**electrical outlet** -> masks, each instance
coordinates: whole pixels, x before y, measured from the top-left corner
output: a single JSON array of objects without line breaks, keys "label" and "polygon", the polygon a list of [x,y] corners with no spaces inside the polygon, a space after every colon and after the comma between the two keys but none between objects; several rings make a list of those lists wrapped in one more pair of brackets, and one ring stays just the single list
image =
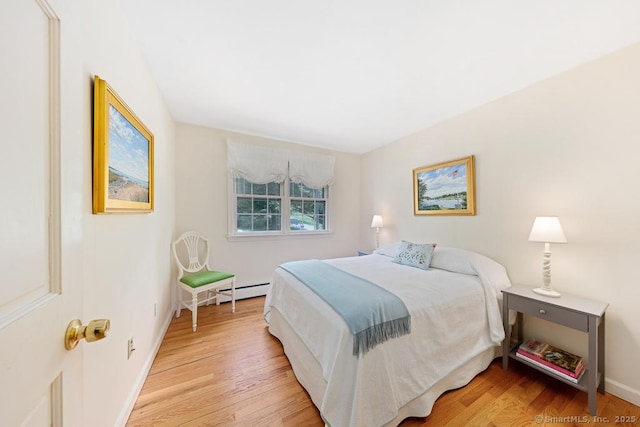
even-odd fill
[{"label": "electrical outlet", "polygon": [[133,338],[132,336],[128,341],[127,346],[127,359],[131,359],[130,358],[132,354],[135,350]]},{"label": "electrical outlet", "polygon": [[154,317],[157,317],[157,301],[155,301],[154,304]]}]

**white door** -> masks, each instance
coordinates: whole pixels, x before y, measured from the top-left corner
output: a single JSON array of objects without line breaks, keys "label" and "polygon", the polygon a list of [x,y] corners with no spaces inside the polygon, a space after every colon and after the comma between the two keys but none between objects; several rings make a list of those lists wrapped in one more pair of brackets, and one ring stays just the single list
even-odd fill
[{"label": "white door", "polygon": [[79,213],[63,215],[74,203],[66,191],[61,191],[61,161],[60,32],[60,22],[47,0],[3,0],[0,15],[0,317],[0,426],[80,426],[82,411],[82,344],[72,351],[66,351],[64,344],[64,334],[67,323],[81,314],[81,289],[79,276],[74,270],[79,265],[81,240],[69,225],[71,216],[80,217]]}]

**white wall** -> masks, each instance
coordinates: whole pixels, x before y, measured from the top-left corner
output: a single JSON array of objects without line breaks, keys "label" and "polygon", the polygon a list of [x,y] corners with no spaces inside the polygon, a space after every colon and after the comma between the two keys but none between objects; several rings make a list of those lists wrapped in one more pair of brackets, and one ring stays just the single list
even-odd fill
[{"label": "white wall", "polygon": [[[353,256],[357,254],[360,223],[360,213],[358,204],[360,187],[360,156],[356,155],[317,149],[279,141],[225,131],[178,123],[176,127],[176,236],[187,230],[197,230],[210,238],[212,243],[212,258],[215,268],[236,272],[238,286],[269,282],[278,264],[296,259]],[[332,234],[325,236],[293,236],[278,238],[236,238],[232,240],[227,239],[228,229],[228,183],[226,141],[227,137],[239,142],[243,142],[318,152],[335,156],[335,183],[330,189],[330,207]]]},{"label": "white wall", "polygon": [[[78,227],[71,232],[83,243],[80,265],[83,297],[82,312],[77,314],[84,322],[98,318],[111,319],[111,329],[107,339],[91,344],[84,343],[75,350],[83,352],[83,392],[84,400],[76,403],[77,410],[82,412],[83,426],[111,426],[122,424],[128,415],[128,407],[144,377],[145,369],[152,360],[154,346],[161,340],[166,322],[170,317],[170,245],[174,224],[174,124],[132,36],[113,2],[57,0],[53,2],[54,8],[60,11],[62,36],[62,116],[71,114],[76,117],[63,123],[76,123],[73,130],[66,129],[62,134],[72,136],[62,140],[63,174],[63,192],[75,191],[81,182],[77,203],[67,205],[63,213],[64,223]],[[155,212],[146,214],[92,215],[92,110],[93,94],[92,81],[95,74],[106,80],[153,133],[155,138]],[[127,341],[133,335],[136,349],[131,359],[127,360]],[[63,289],[66,278],[75,274],[63,270]],[[158,315],[154,316],[154,301],[158,301]]]},{"label": "white wall", "polygon": [[[387,226],[381,230],[381,243],[402,239],[462,247],[483,253],[506,265],[512,282],[536,286],[540,285],[543,244],[526,241],[535,216],[558,215],[569,243],[552,245],[552,285],[557,290],[604,301],[610,304],[606,317],[606,360],[607,390],[640,405],[640,371],[637,367],[637,356],[640,352],[640,273],[635,267],[640,257],[640,199],[638,191],[640,172],[636,160],[640,154],[640,45],[636,45],[527,88],[460,116],[363,155],[361,181],[361,246],[371,245],[371,238],[366,222],[374,212],[382,213]],[[413,216],[412,169],[466,156],[476,155],[477,216],[464,217]],[[527,321],[527,333],[586,355],[586,342],[582,333],[538,321]]]}]

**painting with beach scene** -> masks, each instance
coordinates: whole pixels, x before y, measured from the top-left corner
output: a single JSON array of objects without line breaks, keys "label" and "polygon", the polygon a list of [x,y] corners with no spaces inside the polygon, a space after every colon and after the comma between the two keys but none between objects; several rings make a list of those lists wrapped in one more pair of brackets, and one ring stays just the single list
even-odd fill
[{"label": "painting with beach scene", "polygon": [[94,82],[94,187],[93,212],[98,213],[152,212],[153,208],[153,135],[105,81],[96,76]]},{"label": "painting with beach scene", "polygon": [[109,198],[121,200],[147,203],[149,199],[149,142],[113,105],[109,105],[109,160],[108,167],[109,171],[108,190]]},{"label": "painting with beach scene", "polygon": [[465,158],[414,169],[413,174],[414,200],[414,215],[475,215],[474,157],[470,156]]}]

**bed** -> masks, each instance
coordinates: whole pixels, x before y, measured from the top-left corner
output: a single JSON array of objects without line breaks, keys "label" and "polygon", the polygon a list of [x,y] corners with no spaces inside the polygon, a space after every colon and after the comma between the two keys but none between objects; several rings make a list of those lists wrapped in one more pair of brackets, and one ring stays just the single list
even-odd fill
[{"label": "bed", "polygon": [[320,412],[325,424],[333,427],[352,426],[392,426],[411,416],[425,417],[429,414],[436,399],[445,391],[466,385],[474,376],[486,369],[498,352],[504,335],[501,317],[501,290],[511,285],[504,266],[480,254],[459,249],[437,246],[431,255],[428,270],[396,263],[402,243],[398,242],[379,249],[372,255],[324,260],[326,264],[373,283],[395,295],[405,304],[410,315],[411,333],[388,339],[361,354],[354,354],[354,336],[341,316],[324,300],[283,266],[278,267],[275,271],[264,309],[270,333],[280,340],[297,379],[307,391]]}]

